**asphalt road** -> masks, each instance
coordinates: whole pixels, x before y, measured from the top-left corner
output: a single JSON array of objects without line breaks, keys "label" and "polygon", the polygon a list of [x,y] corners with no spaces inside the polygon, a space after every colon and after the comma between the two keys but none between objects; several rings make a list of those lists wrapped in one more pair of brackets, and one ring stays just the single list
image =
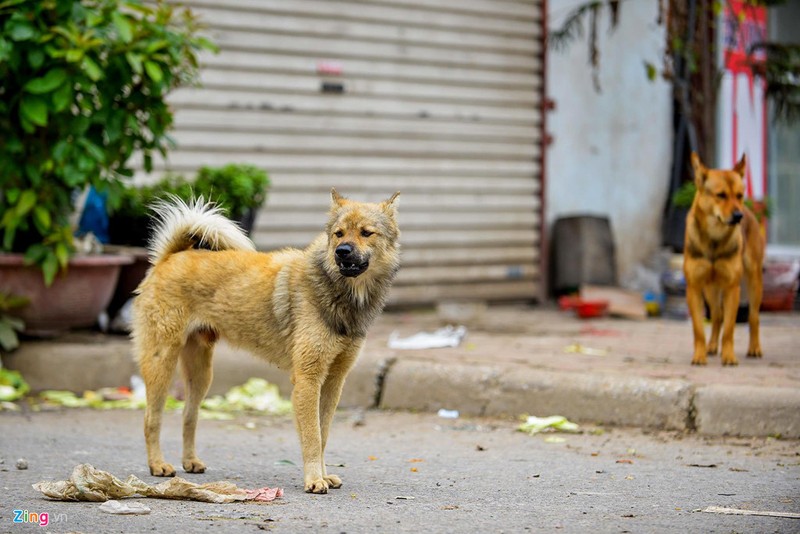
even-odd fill
[{"label": "asphalt road", "polygon": [[[37,481],[66,479],[76,464],[88,463],[124,479],[131,473],[148,482],[160,482],[146,471],[141,412],[76,410],[24,414],[0,412],[0,532],[211,532],[215,533],[268,531],[288,533],[314,531],[334,533],[417,532],[720,532],[800,532],[800,519],[701,512],[709,506],[784,513],[800,513],[800,442],[790,440],[698,437],[674,432],[644,433],[638,429],[599,429],[579,435],[557,434],[531,436],[515,431],[516,421],[505,419],[443,419],[431,414],[367,412],[358,427],[352,412],[337,413],[327,457],[329,471],[343,476],[344,486],[323,496],[303,493],[299,449],[292,419],[242,415],[231,421],[200,421],[197,450],[210,469],[203,475],[179,475],[196,482],[227,480],[245,488],[281,486],[285,497],[271,503],[212,504],[134,498],[153,509],[148,516],[118,516],[101,512],[97,503],[58,502],[45,499],[30,486]],[[179,464],[180,443],[179,414],[166,415],[163,442],[167,459]],[[15,510],[50,514],[48,527],[13,523]],[[28,470],[15,468],[17,458],[27,459]]]}]

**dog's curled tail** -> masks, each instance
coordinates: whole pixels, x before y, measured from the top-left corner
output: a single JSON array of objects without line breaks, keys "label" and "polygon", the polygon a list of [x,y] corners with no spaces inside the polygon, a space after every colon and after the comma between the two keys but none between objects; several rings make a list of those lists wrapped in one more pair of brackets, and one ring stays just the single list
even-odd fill
[{"label": "dog's curled tail", "polygon": [[198,246],[213,250],[255,250],[255,246],[240,227],[222,214],[222,210],[212,202],[205,202],[202,195],[188,203],[171,194],[167,199],[155,202],[152,207],[157,221],[153,236],[150,242],[151,261],[155,264],[162,261],[172,254]]}]

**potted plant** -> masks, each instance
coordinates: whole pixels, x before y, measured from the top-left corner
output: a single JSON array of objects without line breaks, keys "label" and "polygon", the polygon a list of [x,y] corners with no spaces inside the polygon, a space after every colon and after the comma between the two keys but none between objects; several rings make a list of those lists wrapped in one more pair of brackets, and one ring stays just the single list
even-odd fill
[{"label": "potted plant", "polygon": [[269,185],[268,174],[263,170],[253,165],[232,163],[221,167],[201,167],[194,182],[194,189],[195,193],[213,201],[227,211],[229,218],[239,222],[248,233],[252,231],[257,211],[264,203]]},{"label": "potted plant", "polygon": [[109,216],[109,231],[111,244],[142,247],[146,246],[152,224],[150,208],[154,201],[173,195],[187,202],[200,196],[221,206],[230,218],[240,223],[249,234],[252,229],[256,212],[264,203],[269,185],[268,173],[256,166],[244,164],[229,164],[222,167],[202,167],[194,180],[190,181],[179,175],[169,174],[154,184],[137,187],[127,187],[120,193],[119,200]]},{"label": "potted plant", "polygon": [[[50,291],[70,278],[56,274],[77,271],[77,264],[89,262],[88,271],[95,271],[98,263],[108,260],[76,257],[70,216],[74,213],[74,196],[90,186],[106,196],[111,206],[117,204],[124,179],[133,175],[129,160],[134,153],[141,152],[145,169],[151,171],[153,151],[165,154],[170,145],[167,133],[172,124],[172,112],[164,99],[170,91],[195,79],[198,50],[213,46],[198,35],[199,27],[192,13],[160,2],[152,4],[118,0],[13,0],[0,3],[0,129],[4,133],[0,152],[0,246],[0,262],[26,268],[38,265],[46,290],[24,286],[31,292],[26,323],[35,329],[39,303],[54,309],[56,299],[71,299],[75,296],[56,296]],[[21,286],[5,270],[0,278],[0,290],[18,290]],[[88,292],[99,296],[101,309],[110,297],[94,282],[88,286]],[[95,316],[79,320],[77,326],[93,324]],[[50,323],[44,328],[57,327],[60,323]]]}]

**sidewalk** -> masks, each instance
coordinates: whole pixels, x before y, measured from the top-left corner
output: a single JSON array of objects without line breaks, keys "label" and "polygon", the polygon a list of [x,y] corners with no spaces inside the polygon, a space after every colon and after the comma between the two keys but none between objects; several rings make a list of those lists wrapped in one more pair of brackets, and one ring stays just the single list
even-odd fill
[{"label": "sidewalk", "polygon": [[[388,335],[396,331],[403,337],[442,326],[434,312],[385,312],[369,333],[367,344],[345,387],[341,406],[428,411],[446,408],[467,415],[563,415],[576,422],[677,430],[693,430],[705,435],[731,435],[800,437],[800,352],[797,348],[800,313],[763,313],[761,337],[765,356],[762,360],[746,359],[747,325],[736,325],[735,343],[739,367],[721,367],[718,356],[710,358],[708,367],[691,367],[692,336],[689,322],[660,319],[637,321],[610,318],[586,320],[547,307],[503,306],[489,308],[478,324],[470,324],[466,340],[457,348],[400,351],[387,348]],[[70,389],[76,391],[128,384],[130,376],[136,372],[126,337],[94,334],[72,334],[54,341],[26,342],[16,353],[3,359],[6,366],[20,370],[33,389]],[[211,393],[221,393],[255,375],[277,384],[286,397],[291,390],[287,374],[221,343],[215,354],[215,377]]]}]

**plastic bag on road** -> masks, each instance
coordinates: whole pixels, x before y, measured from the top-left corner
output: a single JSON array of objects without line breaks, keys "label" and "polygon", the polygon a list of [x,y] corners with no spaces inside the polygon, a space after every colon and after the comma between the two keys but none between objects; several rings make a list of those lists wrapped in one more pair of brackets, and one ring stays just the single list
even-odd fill
[{"label": "plastic bag on road", "polygon": [[243,501],[256,501],[267,502],[283,496],[283,490],[279,488],[261,488],[254,490],[241,489],[232,483],[223,481],[201,484],[195,484],[179,477],[172,478],[155,485],[148,484],[132,474],[124,481],[107,472],[99,470],[88,464],[80,464],[74,468],[70,480],[53,482],[40,482],[32,486],[49,498],[65,501],[81,501],[100,502],[139,495],[145,497],[182,500],[190,500],[220,504]]}]

